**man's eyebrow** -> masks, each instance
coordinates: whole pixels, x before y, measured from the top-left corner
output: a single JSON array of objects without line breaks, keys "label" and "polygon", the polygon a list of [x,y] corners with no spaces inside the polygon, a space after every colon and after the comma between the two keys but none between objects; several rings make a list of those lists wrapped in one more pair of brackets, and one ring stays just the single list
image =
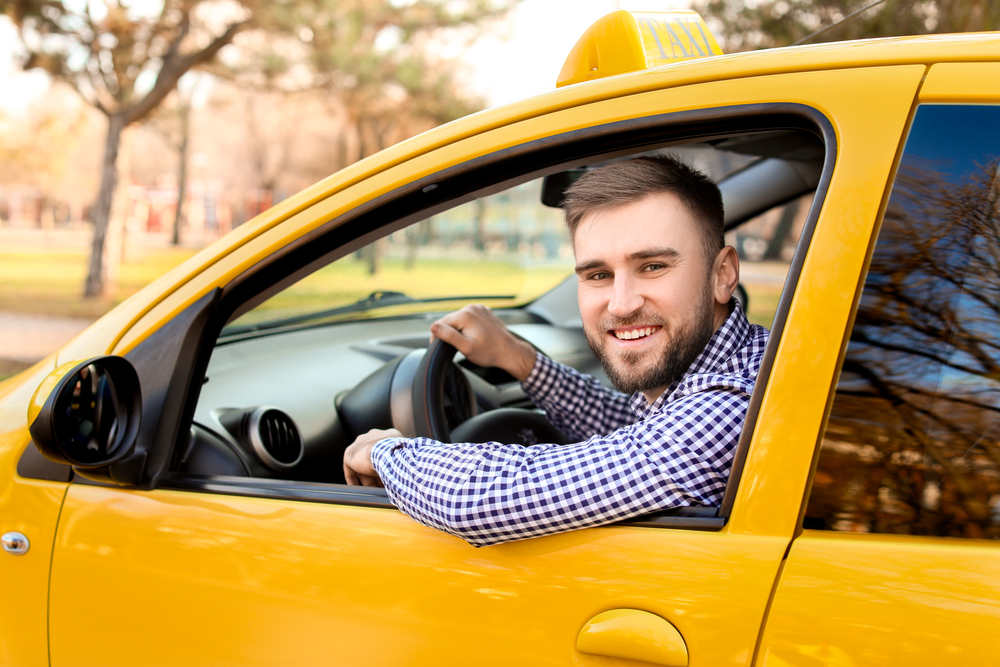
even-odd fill
[{"label": "man's eyebrow", "polygon": [[605,267],[606,263],[600,259],[596,259],[576,265],[575,272],[579,274],[595,269]]},{"label": "man's eyebrow", "polygon": [[630,261],[655,258],[672,259],[679,257],[682,254],[677,250],[671,247],[657,247],[645,249],[632,253],[627,257]]},{"label": "man's eyebrow", "polygon": [[[633,261],[658,258],[666,260],[673,259],[680,257],[681,253],[677,250],[671,247],[654,247],[640,250],[628,255],[626,260]],[[579,274],[596,269],[606,267],[606,262],[602,259],[595,259],[579,264],[575,268],[575,272]]]}]

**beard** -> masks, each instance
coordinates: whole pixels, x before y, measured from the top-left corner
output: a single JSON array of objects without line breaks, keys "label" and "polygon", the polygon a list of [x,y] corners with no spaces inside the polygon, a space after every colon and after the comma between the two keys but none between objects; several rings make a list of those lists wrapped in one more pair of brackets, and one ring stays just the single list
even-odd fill
[{"label": "beard", "polygon": [[[714,312],[711,288],[706,291],[696,310],[694,319],[675,331],[670,330],[661,316],[641,310],[626,318],[610,316],[600,321],[597,332],[584,327],[589,346],[601,364],[609,380],[618,391],[628,394],[648,391],[669,386],[685,372],[704,349],[714,333]],[[656,350],[631,350],[617,351],[609,348],[608,332],[613,329],[637,325],[662,326],[661,332],[666,338],[659,360],[655,358]]]}]

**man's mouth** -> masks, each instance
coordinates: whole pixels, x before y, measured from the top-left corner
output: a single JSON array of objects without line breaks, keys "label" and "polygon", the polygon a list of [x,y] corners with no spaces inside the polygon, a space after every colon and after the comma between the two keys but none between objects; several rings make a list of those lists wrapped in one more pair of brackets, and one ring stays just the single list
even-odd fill
[{"label": "man's mouth", "polygon": [[645,327],[633,327],[625,329],[615,329],[610,332],[619,340],[635,340],[647,337],[660,330],[662,326],[649,326]]}]

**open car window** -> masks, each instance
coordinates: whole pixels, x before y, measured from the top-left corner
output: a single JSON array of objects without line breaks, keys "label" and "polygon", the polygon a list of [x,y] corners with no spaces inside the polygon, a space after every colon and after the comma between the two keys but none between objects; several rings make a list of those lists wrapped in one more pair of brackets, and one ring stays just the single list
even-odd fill
[{"label": "open car window", "polygon": [[[216,340],[195,410],[190,439],[176,450],[168,486],[250,495],[284,496],[334,502],[389,505],[385,493],[343,486],[342,453],[356,436],[372,428],[400,427],[399,406],[406,402],[406,359],[429,345],[429,325],[443,314],[475,301],[493,307],[509,327],[555,360],[606,381],[583,336],[577,303],[572,246],[558,205],[561,191],[581,170],[643,154],[668,151],[720,182],[727,208],[727,242],[739,249],[743,268],[741,281],[750,321],[770,327],[777,319],[795,278],[794,260],[820,207],[813,200],[824,168],[832,164],[814,122],[799,118],[801,128],[765,127],[739,133],[702,129],[694,140],[677,140],[577,157],[497,183],[497,170],[484,170],[479,186],[471,176],[452,203],[441,201],[427,215],[406,215],[402,224],[367,211],[357,225],[366,234],[373,219],[384,226],[382,236],[370,244],[351,244],[349,237],[319,260],[288,262],[282,271],[258,271],[255,291],[229,307],[234,312]],[[477,413],[502,408],[535,408],[516,381],[501,370],[477,368],[459,356],[455,373],[445,390],[451,428]],[[686,513],[715,522],[701,527],[719,527],[718,508],[700,508]],[[287,276],[307,264],[316,270],[292,281]],[[767,381],[763,372],[757,390]]]}]

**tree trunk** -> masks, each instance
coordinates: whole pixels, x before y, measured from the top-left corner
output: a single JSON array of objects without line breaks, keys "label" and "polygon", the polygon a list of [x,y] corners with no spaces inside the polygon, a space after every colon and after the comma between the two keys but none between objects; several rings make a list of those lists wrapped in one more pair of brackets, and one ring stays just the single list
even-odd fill
[{"label": "tree trunk", "polygon": [[184,220],[184,213],[183,209],[186,197],[187,183],[188,152],[190,129],[190,105],[181,104],[181,140],[178,150],[179,165],[177,178],[178,182],[178,197],[173,224],[172,245],[180,245],[181,229]]},{"label": "tree trunk", "polygon": [[485,198],[481,197],[475,200],[474,207],[473,236],[473,245],[476,251],[480,253],[484,253],[486,248],[486,232],[485,227],[486,207]]},{"label": "tree trunk", "polygon": [[108,233],[112,207],[118,179],[117,164],[122,135],[125,126],[124,117],[120,112],[108,115],[108,127],[100,188],[97,200],[92,210],[92,219],[94,226],[90,263],[84,289],[84,298],[101,298],[111,292],[116,286],[112,285],[108,273]]}]

